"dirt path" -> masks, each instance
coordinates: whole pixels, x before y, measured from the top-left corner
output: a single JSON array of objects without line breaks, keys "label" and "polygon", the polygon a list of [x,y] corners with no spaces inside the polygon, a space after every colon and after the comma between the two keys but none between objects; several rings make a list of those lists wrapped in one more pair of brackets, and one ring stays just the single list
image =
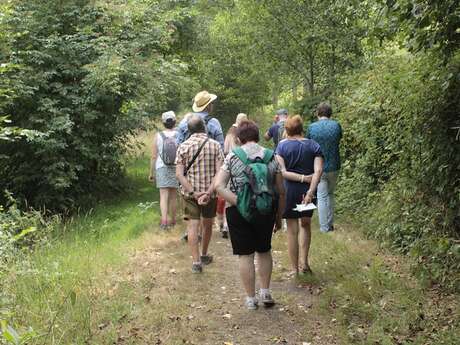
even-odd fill
[{"label": "dirt path", "polygon": [[318,303],[321,287],[308,284],[302,285],[286,277],[280,249],[285,241],[285,233],[277,234],[274,244],[274,273],[272,291],[277,304],[271,309],[260,308],[255,311],[249,311],[243,306],[244,294],[239,279],[237,258],[232,255],[230,241],[220,238],[219,232],[214,232],[210,251],[214,256],[214,262],[205,268],[203,274],[192,274],[190,270],[191,262],[188,247],[179,240],[181,229],[169,233],[160,234],[156,231],[145,235],[145,249],[138,251],[132,255],[129,266],[121,272],[112,272],[113,280],[108,286],[109,298],[127,298],[132,301],[130,307],[121,313],[119,319],[98,325],[98,336],[107,336],[109,331],[113,333],[115,344],[225,344],[229,345],[286,344],[335,344],[339,343],[328,322],[313,313],[311,309],[314,303]]}]

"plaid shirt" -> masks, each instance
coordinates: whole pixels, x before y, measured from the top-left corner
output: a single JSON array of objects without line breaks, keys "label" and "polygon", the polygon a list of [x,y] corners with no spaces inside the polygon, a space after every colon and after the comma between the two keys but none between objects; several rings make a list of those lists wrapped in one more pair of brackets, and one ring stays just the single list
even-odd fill
[{"label": "plaid shirt", "polygon": [[[210,138],[203,147],[197,158],[188,171],[186,177],[192,186],[195,192],[203,192],[207,191],[213,179],[217,172],[217,165],[219,161],[223,161],[224,157],[220,144],[216,141]],[[203,142],[208,136],[204,133],[195,133],[179,146],[176,156],[176,164],[184,165],[184,171]],[[183,187],[181,189],[182,193],[184,193]]]}]

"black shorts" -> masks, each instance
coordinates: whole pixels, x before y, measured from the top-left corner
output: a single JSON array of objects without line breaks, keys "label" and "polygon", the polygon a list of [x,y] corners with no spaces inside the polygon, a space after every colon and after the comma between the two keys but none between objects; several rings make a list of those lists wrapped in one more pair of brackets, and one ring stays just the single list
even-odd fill
[{"label": "black shorts", "polygon": [[268,216],[258,216],[255,220],[253,224],[246,221],[240,214],[235,206],[231,206],[226,209],[226,217],[229,230],[234,255],[249,255],[255,252],[263,253],[271,250],[271,242],[276,212]]}]

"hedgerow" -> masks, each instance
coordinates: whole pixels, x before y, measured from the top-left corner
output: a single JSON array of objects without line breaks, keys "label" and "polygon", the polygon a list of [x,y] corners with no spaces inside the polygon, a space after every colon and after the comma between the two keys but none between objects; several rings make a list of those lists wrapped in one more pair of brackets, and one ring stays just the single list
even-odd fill
[{"label": "hedgerow", "polygon": [[458,133],[460,107],[458,99],[460,87],[460,55],[455,56],[447,65],[434,54],[412,54],[400,49],[390,47],[374,58],[371,65],[347,78],[344,82],[345,88],[337,100],[340,110],[338,117],[344,129],[342,153],[344,158],[338,201],[340,212],[349,216],[355,216],[369,236],[415,258],[414,270],[428,282],[436,282],[459,290],[460,254],[460,140]]}]

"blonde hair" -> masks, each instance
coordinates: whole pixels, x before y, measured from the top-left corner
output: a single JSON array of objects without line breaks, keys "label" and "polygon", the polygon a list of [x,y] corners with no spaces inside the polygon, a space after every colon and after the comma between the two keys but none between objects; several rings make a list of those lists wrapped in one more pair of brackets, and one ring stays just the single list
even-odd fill
[{"label": "blonde hair", "polygon": [[293,116],[289,116],[286,121],[285,125],[285,129],[286,133],[288,136],[301,135],[303,132],[303,120],[301,116],[299,115],[295,115]]},{"label": "blonde hair", "polygon": [[239,126],[242,121],[247,121],[248,119],[248,118],[247,114],[243,113],[239,113],[236,118],[235,124],[237,125],[235,126]]}]

